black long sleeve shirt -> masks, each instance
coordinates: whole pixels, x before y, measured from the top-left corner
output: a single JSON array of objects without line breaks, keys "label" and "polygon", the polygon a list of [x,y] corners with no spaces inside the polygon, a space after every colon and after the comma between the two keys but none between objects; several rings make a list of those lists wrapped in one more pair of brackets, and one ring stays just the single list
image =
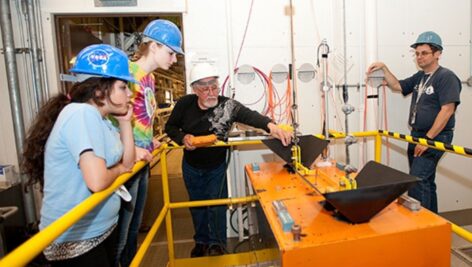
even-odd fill
[{"label": "black long sleeve shirt", "polygon": [[[228,133],[234,122],[240,122],[270,132],[267,126],[271,119],[258,113],[246,107],[237,101],[223,96],[218,96],[218,106],[205,110],[201,109],[198,104],[198,97],[193,94],[183,97],[177,102],[169,118],[165,127],[165,131],[170,138],[179,144],[183,144],[183,139],[186,134],[197,136],[216,134],[219,140],[227,140]],[[184,159],[187,163],[196,168],[209,169],[220,165],[225,159],[227,147],[214,147],[212,148],[197,148],[191,151],[184,149]]]}]

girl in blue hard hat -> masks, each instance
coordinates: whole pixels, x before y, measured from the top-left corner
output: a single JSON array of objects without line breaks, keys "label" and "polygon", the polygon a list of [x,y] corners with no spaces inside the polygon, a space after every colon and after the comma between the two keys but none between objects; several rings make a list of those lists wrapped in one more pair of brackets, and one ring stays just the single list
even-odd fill
[{"label": "girl in blue hard hat", "polygon": [[[168,70],[177,60],[177,54],[183,54],[181,32],[175,24],[167,20],[157,19],[147,25],[143,33],[143,40],[130,63],[130,73],[140,82],[136,84],[130,84],[132,94],[131,100],[133,108],[132,120],[137,160],[144,160],[149,162],[152,158],[151,152],[161,144],[154,140],[153,125],[157,103],[155,97],[155,78],[152,72],[158,69]],[[119,233],[119,240],[117,244],[117,258],[114,266],[128,266],[136,253],[138,232],[141,222],[146,198],[150,168],[148,163],[125,184],[132,197],[131,202],[124,202],[120,212]]]},{"label": "girl in blue hard hat", "polygon": [[[136,81],[130,74],[126,54],[120,50],[108,45],[99,44],[87,47],[78,54],[75,64],[70,71],[76,75],[77,82],[73,86],[68,94],[61,93],[49,100],[40,110],[28,133],[23,154],[22,171],[29,175],[31,182],[39,182],[44,193],[39,228],[43,229],[94,193],[109,187],[119,175],[129,171],[134,164],[135,154],[131,122],[131,111],[129,104],[131,94],[127,83]],[[112,266],[114,259],[114,247],[117,235],[116,229],[120,206],[120,199],[116,194],[112,194],[49,245],[43,252],[53,266]],[[119,124],[119,130],[106,119],[110,115],[115,116]]]}]

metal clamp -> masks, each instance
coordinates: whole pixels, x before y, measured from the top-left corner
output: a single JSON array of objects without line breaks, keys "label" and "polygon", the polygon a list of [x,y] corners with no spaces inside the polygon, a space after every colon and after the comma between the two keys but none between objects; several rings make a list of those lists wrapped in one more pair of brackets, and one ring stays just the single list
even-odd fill
[{"label": "metal clamp", "polygon": [[16,213],[18,211],[18,207],[16,206],[9,206],[7,207],[0,207],[0,222],[2,222],[12,215]]},{"label": "metal clamp", "polygon": [[346,104],[342,106],[342,110],[344,114],[348,115],[355,111],[355,109],[352,105],[348,104]]},{"label": "metal clamp", "polygon": [[[30,49],[28,48],[14,48],[14,53],[17,54],[26,54],[30,53]],[[1,54],[5,54],[5,51],[9,49],[0,48],[0,52]],[[10,49],[9,51],[11,51]]]},{"label": "metal clamp", "polygon": [[352,145],[352,144],[357,143],[357,139],[352,135],[347,135],[345,138],[345,143],[347,146]]},{"label": "metal clamp", "polygon": [[402,194],[397,200],[398,204],[402,205],[412,211],[416,211],[420,210],[421,206],[421,203],[417,200],[405,194]]},{"label": "metal clamp", "polygon": [[291,228],[291,231],[293,235],[293,239],[295,242],[299,242],[301,239],[301,226],[298,224],[293,224]]}]

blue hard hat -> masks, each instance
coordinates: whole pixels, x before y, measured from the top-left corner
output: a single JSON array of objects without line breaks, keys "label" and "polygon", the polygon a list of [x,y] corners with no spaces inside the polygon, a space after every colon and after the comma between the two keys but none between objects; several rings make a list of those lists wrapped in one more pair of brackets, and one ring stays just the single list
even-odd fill
[{"label": "blue hard hat", "polygon": [[114,78],[127,81],[129,82],[138,83],[130,73],[129,68],[129,64],[127,55],[124,52],[117,48],[107,44],[94,44],[83,49],[77,54],[76,60],[73,66],[70,70],[70,72],[78,74],[84,74],[109,78]]},{"label": "blue hard hat", "polygon": [[180,31],[177,26],[173,23],[167,20],[158,19],[149,23],[146,27],[143,33],[145,37],[146,36],[152,39],[157,42],[167,46],[175,52],[180,54],[184,54],[182,47],[182,35]]},{"label": "blue hard hat", "polygon": [[418,37],[415,43],[410,46],[410,47],[415,48],[420,44],[429,44],[436,47],[440,50],[442,51],[443,49],[442,45],[442,41],[439,35],[432,31],[427,31],[422,33],[418,36]]}]

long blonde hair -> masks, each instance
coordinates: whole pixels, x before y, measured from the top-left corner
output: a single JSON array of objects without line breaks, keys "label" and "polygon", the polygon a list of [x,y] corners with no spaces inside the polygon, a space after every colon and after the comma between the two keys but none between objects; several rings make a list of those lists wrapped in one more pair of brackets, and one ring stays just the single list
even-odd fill
[{"label": "long blonde hair", "polygon": [[149,55],[148,54],[150,49],[150,45],[153,43],[155,43],[160,47],[163,45],[161,44],[153,41],[149,41],[147,42],[143,42],[139,45],[138,49],[133,55],[131,59],[132,62],[138,61],[141,57]]}]

